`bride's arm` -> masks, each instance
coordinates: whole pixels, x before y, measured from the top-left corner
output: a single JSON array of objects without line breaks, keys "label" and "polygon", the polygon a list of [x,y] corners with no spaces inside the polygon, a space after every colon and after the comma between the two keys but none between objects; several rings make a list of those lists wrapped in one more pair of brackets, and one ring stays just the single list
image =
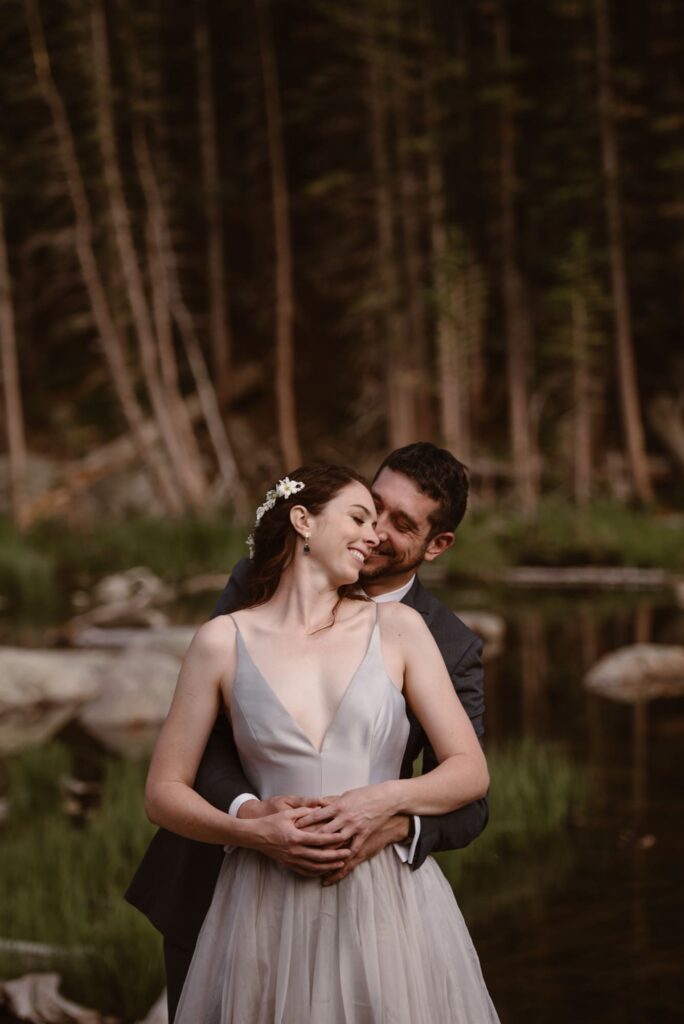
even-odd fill
[{"label": "bride's arm", "polygon": [[403,665],[405,697],[425,731],[439,763],[433,770],[417,778],[393,780],[349,791],[319,810],[312,811],[300,821],[302,826],[320,822],[327,816],[328,820],[322,829],[334,831],[343,839],[355,836],[352,851],[383,821],[396,814],[438,815],[460,808],[484,796],[488,790],[489,778],[485,758],[470,721],[455,691],[439,649],[421,616],[413,610],[398,603],[385,605],[383,611],[383,648],[399,653],[398,666]]},{"label": "bride's arm", "polygon": [[182,836],[207,843],[246,846],[274,855],[274,851],[305,842],[312,845],[325,845],[330,837],[315,838],[295,827],[294,819],[302,814],[301,807],[253,820],[233,816],[214,807],[192,788],[199,763],[220,706],[222,680],[233,679],[235,672],[235,627],[228,618],[210,620],[198,630],[184,659],[170,710],[159,736],[151,762],[145,790],[145,811],[152,822]]},{"label": "bride's arm", "polygon": [[490,785],[485,757],[470,720],[455,690],[441,653],[422,617],[412,609],[396,603],[387,626],[390,638],[404,654],[404,696],[423,728],[439,763],[433,770],[413,779],[402,779],[390,784],[400,812],[420,815],[438,815],[455,810],[485,796]]}]

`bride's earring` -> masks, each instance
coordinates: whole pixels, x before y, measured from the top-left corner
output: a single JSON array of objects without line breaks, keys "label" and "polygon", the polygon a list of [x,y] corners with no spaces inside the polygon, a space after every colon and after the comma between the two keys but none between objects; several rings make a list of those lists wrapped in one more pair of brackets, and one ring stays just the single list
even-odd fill
[{"label": "bride's earring", "polygon": [[307,555],[310,553],[309,534],[305,534],[304,538],[303,553]]}]

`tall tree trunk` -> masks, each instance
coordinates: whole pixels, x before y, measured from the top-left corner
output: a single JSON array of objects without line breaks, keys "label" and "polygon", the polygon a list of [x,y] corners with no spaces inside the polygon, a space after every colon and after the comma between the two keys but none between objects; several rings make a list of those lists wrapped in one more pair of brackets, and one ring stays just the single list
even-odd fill
[{"label": "tall tree trunk", "polygon": [[293,468],[302,462],[297,422],[294,371],[294,310],[292,252],[289,213],[289,200],[276,55],[268,0],[255,0],[264,90],[271,178],[276,267],[276,391],[278,426],[285,465]]},{"label": "tall tree trunk", "polygon": [[592,442],[591,419],[592,415],[588,358],[588,319],[586,299],[575,289],[572,296],[571,309],[571,321],[573,364],[573,382],[574,462],[574,492],[576,505],[587,506],[591,496],[592,472]]},{"label": "tall tree trunk", "polygon": [[538,491],[536,460],[530,416],[530,396],[529,392],[530,370],[531,330],[522,275],[518,262],[517,245],[515,138],[514,117],[510,92],[512,85],[508,80],[510,60],[508,25],[500,3],[494,5],[495,18],[494,27],[498,68],[501,79],[499,180],[501,209],[502,285],[506,323],[507,373],[509,396],[509,414],[516,495],[522,509],[529,514],[537,507]]},{"label": "tall tree trunk", "polygon": [[9,469],[10,497],[13,520],[20,530],[27,525],[26,482],[27,455],[17,353],[11,281],[5,236],[2,194],[0,190],[0,364],[1,370]]},{"label": "tall tree trunk", "polygon": [[43,97],[51,112],[62,167],[75,216],[74,234],[76,251],[100,342],[118,400],[143,462],[169,515],[179,515],[183,510],[183,504],[164,461],[144,431],[144,416],[137,399],[124,348],[111,312],[92,244],[92,216],[80,169],[72,131],[63,101],[54,81],[37,0],[24,0],[37,79]]},{"label": "tall tree trunk", "polygon": [[636,496],[646,504],[654,499],[649,472],[635,362],[630,303],[624,247],[620,190],[620,171],[615,119],[615,107],[611,77],[611,40],[610,25],[606,0],[595,0],[596,44],[599,121],[605,193],[605,201],[610,253],[613,302],[616,334],[618,377],[623,422],[631,475]]},{"label": "tall tree trunk", "polygon": [[468,463],[470,456],[467,368],[465,364],[464,339],[459,328],[463,326],[466,316],[465,283],[460,276],[449,251],[444,175],[436,136],[438,119],[432,94],[431,83],[426,72],[424,79],[424,96],[426,127],[426,158],[428,189],[428,205],[433,265],[433,279],[437,302],[437,363],[441,442],[462,460]]},{"label": "tall tree trunk", "polygon": [[207,243],[207,265],[210,313],[210,331],[216,387],[220,402],[224,403],[229,397],[232,354],[232,343],[226,286],[227,282],[224,251],[224,228],[221,198],[221,185],[213,92],[211,51],[206,0],[196,5],[195,26],[195,46],[197,62],[198,112]]},{"label": "tall tree trunk", "polygon": [[104,11],[100,0],[91,4],[91,22],[96,92],[97,128],[114,237],[140,351],[141,365],[154,413],[175,475],[191,508],[197,511],[203,509],[206,490],[206,482],[201,471],[201,461],[197,445],[188,446],[187,440],[194,437],[191,428],[185,431],[178,424],[179,416],[185,415],[180,403],[170,399],[160,375],[157,346],[142,276],[137,256],[120,167],[114,120],[109,52]]},{"label": "tall tree trunk", "polygon": [[387,138],[387,103],[386,57],[378,34],[378,18],[377,3],[368,3],[366,16],[367,78],[366,91],[370,123],[371,156],[373,169],[377,288],[379,296],[381,338],[377,339],[383,352],[386,371],[389,446],[396,448],[416,439],[415,410],[403,366],[404,356],[407,345],[405,322],[399,311],[399,277],[395,254],[394,208],[391,170]]},{"label": "tall tree trunk", "polygon": [[396,131],[399,211],[406,292],[407,333],[410,340],[404,355],[411,392],[411,402],[415,409],[414,441],[420,438],[429,439],[432,434],[428,384],[428,343],[419,216],[419,189],[415,163],[416,163],[414,127],[411,123],[412,85],[410,79],[411,71],[401,59],[401,54],[396,53],[392,62],[392,86]]}]

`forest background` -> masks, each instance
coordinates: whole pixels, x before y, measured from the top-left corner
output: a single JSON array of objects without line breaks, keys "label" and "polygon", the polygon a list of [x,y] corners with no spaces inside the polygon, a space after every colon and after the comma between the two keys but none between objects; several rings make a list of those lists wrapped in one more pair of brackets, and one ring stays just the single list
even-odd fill
[{"label": "forest background", "polygon": [[[497,507],[536,523],[550,507],[551,530],[572,505],[584,510],[585,524],[597,508],[641,507],[676,527],[684,489],[684,289],[684,8],[673,0],[615,5],[605,0],[430,0],[271,0],[206,0],[188,5],[95,0],[4,0],[1,33],[0,308],[3,416],[10,542],[56,518],[77,527],[134,516],[249,518],[253,499],[302,459],[340,460],[371,472],[387,450],[421,437],[447,446],[470,466],[478,508]],[[671,542],[632,554],[632,561],[671,561]],[[597,558],[619,559],[605,538]]]}]

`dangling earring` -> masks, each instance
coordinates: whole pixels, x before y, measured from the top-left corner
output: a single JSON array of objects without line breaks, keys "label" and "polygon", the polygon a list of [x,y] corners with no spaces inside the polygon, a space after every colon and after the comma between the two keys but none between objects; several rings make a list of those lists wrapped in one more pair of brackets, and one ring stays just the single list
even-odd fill
[{"label": "dangling earring", "polygon": [[306,556],[310,553],[309,538],[309,534],[306,534],[304,538],[303,552]]}]

